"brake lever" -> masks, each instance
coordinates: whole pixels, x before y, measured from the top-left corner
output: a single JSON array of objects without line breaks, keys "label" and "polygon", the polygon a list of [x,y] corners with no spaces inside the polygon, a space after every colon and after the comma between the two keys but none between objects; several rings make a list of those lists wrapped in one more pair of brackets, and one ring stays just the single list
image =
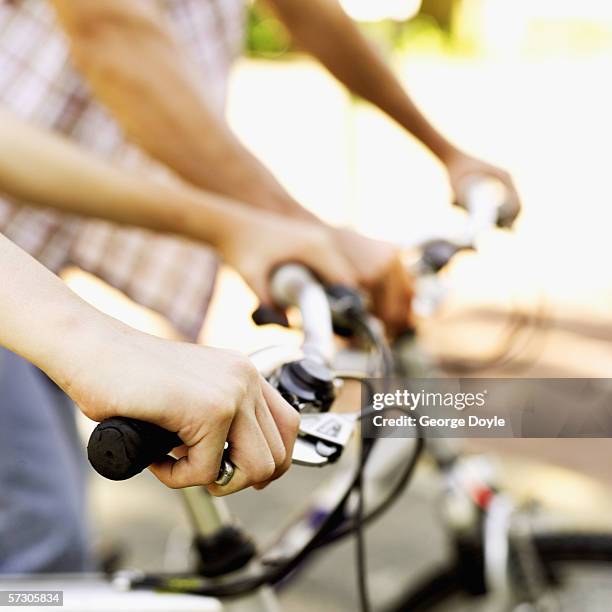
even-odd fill
[{"label": "brake lever", "polygon": [[313,467],[321,467],[337,461],[343,452],[355,430],[358,417],[358,413],[326,413],[301,413],[300,418],[300,427],[292,457],[292,463],[299,465]]}]

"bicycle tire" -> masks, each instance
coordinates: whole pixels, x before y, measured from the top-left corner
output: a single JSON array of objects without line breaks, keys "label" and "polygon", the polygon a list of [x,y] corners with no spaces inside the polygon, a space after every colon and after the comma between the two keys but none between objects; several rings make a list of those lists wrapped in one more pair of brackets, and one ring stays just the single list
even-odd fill
[{"label": "bicycle tire", "polygon": [[[604,564],[610,566],[610,573],[612,577],[612,533],[566,532],[568,533],[543,533],[534,535],[533,543],[545,571],[554,577],[559,567],[565,564],[582,565]],[[385,607],[385,612],[418,612],[435,609],[439,605],[445,604],[452,598],[464,595],[469,596],[459,567],[453,566],[445,566],[430,573],[417,584],[397,597],[392,604]]]},{"label": "bicycle tire", "polygon": [[536,534],[534,541],[535,546],[544,563],[573,562],[595,562],[612,563],[612,534],[608,533],[552,533],[548,534]]}]

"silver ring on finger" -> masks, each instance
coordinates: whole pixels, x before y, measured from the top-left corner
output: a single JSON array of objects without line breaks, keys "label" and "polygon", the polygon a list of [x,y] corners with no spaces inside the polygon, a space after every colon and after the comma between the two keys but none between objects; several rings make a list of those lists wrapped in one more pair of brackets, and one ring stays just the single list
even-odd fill
[{"label": "silver ring on finger", "polygon": [[233,464],[227,459],[223,459],[217,480],[215,480],[215,484],[219,486],[225,486],[229,484],[233,477],[235,472],[235,468]]}]

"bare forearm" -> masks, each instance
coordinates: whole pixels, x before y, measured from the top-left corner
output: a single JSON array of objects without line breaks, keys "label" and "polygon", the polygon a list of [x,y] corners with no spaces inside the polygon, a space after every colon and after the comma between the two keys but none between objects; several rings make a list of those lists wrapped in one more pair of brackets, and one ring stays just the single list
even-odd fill
[{"label": "bare forearm", "polygon": [[353,92],[376,105],[422,142],[437,156],[444,161],[454,152],[454,148],[430,123],[418,109],[389,67],[377,51],[362,34],[356,25],[346,14],[336,0],[268,0],[300,45],[324,64],[330,72]]},{"label": "bare forearm", "polygon": [[193,72],[189,60],[175,42],[151,4],[139,1],[107,0],[104,4],[93,0],[53,0],[61,20],[72,41],[73,56],[97,96],[112,112],[132,140],[194,185],[226,195],[251,205],[298,216],[309,216],[280,185],[272,175],[239,141],[222,118],[213,111]]},{"label": "bare forearm", "polygon": [[68,289],[64,283],[0,233],[0,279],[3,289],[0,293],[0,345],[24,357],[45,371],[60,384],[64,384],[73,368],[77,365],[78,357],[87,339],[91,340],[103,327],[115,325],[111,319],[100,313],[84,302]]},{"label": "bare forearm", "polygon": [[95,157],[74,144],[56,135],[33,127],[19,121],[10,115],[0,111],[0,192],[36,205],[51,207],[67,212],[184,236],[207,243],[220,250],[232,232],[246,231],[251,213],[248,208],[225,197],[192,188],[178,180],[160,184],[125,171]]}]

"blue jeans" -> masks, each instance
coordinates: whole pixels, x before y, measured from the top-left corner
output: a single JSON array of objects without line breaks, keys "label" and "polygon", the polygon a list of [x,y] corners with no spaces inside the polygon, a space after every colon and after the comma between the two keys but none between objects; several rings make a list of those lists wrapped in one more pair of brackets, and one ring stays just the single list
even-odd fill
[{"label": "blue jeans", "polygon": [[74,416],[75,407],[64,393],[41,372],[24,360],[0,348],[0,573],[63,572],[76,572],[91,569],[88,532],[86,516],[84,451],[78,437]]}]

